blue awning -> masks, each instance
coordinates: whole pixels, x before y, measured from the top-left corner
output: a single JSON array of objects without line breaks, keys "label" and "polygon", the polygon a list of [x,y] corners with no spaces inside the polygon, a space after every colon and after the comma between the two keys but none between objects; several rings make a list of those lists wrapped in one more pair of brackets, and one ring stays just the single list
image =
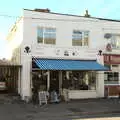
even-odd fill
[{"label": "blue awning", "polygon": [[38,67],[42,70],[86,70],[101,71],[105,71],[109,69],[107,68],[102,65],[101,65],[95,61],[87,60],[88,61],[84,60],[70,60],[54,59],[34,59],[34,61]]}]

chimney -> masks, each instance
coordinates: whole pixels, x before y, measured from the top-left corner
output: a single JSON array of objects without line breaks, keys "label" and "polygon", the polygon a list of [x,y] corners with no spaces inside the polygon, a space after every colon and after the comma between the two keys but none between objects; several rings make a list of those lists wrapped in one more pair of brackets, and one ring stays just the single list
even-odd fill
[{"label": "chimney", "polygon": [[34,11],[41,12],[46,12],[47,13],[51,11],[47,8],[48,9],[34,9]]},{"label": "chimney", "polygon": [[85,17],[90,17],[90,14],[89,16],[88,10],[86,10]]}]

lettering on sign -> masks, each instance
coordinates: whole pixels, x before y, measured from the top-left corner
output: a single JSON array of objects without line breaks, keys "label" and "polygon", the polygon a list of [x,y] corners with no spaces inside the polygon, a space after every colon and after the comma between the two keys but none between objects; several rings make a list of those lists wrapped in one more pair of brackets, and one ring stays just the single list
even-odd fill
[{"label": "lettering on sign", "polygon": [[56,49],[55,52],[56,55],[60,55],[60,49]]},{"label": "lettering on sign", "polygon": [[120,64],[120,55],[104,55],[104,61],[105,63],[114,64]]},{"label": "lettering on sign", "polygon": [[66,49],[64,52],[64,56],[69,56],[69,53]]},{"label": "lettering on sign", "polygon": [[73,57],[74,56],[77,56],[79,54],[77,53],[79,52],[76,51],[72,52]]},{"label": "lettering on sign", "polygon": [[116,63],[119,62],[120,64],[120,56],[111,56],[110,59],[111,61]]}]

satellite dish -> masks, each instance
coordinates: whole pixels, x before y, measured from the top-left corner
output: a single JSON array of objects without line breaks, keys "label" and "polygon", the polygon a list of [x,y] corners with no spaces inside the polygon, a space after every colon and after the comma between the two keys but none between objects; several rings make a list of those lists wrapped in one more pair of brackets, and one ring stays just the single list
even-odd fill
[{"label": "satellite dish", "polygon": [[104,38],[108,39],[111,38],[112,35],[110,33],[106,33],[104,36]]}]

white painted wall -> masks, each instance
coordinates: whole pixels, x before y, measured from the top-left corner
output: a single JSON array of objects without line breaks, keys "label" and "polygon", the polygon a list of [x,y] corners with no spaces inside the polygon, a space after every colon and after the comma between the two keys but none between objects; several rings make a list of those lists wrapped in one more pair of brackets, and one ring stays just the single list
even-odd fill
[{"label": "white painted wall", "polygon": [[[25,21],[24,22],[26,27],[25,28],[24,32],[27,32],[26,37],[24,35],[24,37],[29,39],[25,41],[32,41],[33,45],[38,46],[39,46],[37,43],[37,28],[38,26],[47,27],[55,27],[57,32],[57,36],[56,46],[69,47],[73,46],[72,45],[72,31],[75,29],[83,30],[87,30],[90,31],[90,37],[89,41],[90,45],[90,48],[96,48],[97,50],[101,48],[104,48],[106,40],[104,38],[104,34],[107,33],[120,33],[120,23],[118,22],[111,22],[103,20],[94,19],[90,18],[79,17],[62,15],[54,14],[39,12],[28,11],[24,10],[24,16],[30,18],[38,18],[36,19],[25,19]],[[41,19],[38,19],[39,18]]]},{"label": "white painted wall", "polygon": [[103,71],[99,71],[98,73],[97,71],[97,75],[96,86],[97,97],[104,97],[104,72]]},{"label": "white painted wall", "polygon": [[9,55],[10,57],[12,52],[12,62],[15,64],[22,64],[19,62],[21,62],[20,58],[21,56],[21,44],[23,40],[23,19],[21,18],[16,22],[15,26],[12,27],[17,29],[16,30],[16,31],[12,33],[13,32],[8,33],[10,34],[10,37],[8,37],[7,41],[9,49],[8,54],[9,52]]},{"label": "white painted wall", "polygon": [[97,91],[89,90],[91,91],[83,90],[70,90],[69,93],[69,98],[72,99],[82,99],[87,98],[85,99],[90,98],[97,98],[98,96],[96,92]]},{"label": "white painted wall", "polygon": [[22,58],[21,61],[22,67],[22,71],[21,84],[22,88],[21,86],[21,93],[22,99],[26,99],[26,96],[28,98],[29,97],[30,99],[31,95],[31,87],[30,89],[31,85],[31,69],[32,59],[31,55],[29,55],[25,53],[24,54],[21,58]]}]

